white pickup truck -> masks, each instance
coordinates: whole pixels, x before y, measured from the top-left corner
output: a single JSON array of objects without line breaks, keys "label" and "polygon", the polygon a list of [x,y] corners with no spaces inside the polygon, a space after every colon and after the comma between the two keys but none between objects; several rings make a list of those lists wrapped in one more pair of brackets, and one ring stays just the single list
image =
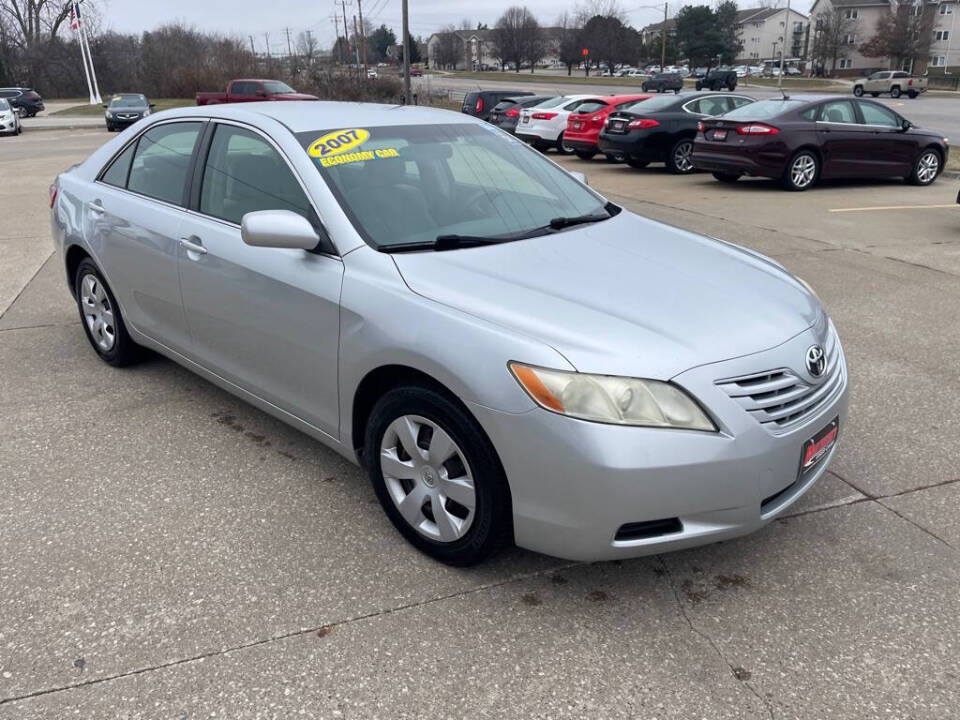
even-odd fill
[{"label": "white pickup truck", "polygon": [[875,98],[882,93],[889,93],[893,98],[897,98],[904,94],[913,99],[927,90],[929,80],[925,77],[913,76],[903,71],[878,71],[863,79],[857,79],[854,84],[853,91],[854,95],[858,97],[868,93]]}]

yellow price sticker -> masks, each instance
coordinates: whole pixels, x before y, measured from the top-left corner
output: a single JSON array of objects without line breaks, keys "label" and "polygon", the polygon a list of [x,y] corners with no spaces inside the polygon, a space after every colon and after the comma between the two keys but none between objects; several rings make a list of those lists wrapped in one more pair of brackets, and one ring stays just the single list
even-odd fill
[{"label": "yellow price sticker", "polygon": [[348,152],[356,148],[369,139],[370,133],[364,129],[343,129],[330,132],[314,141],[309,147],[308,152],[311,157],[323,158]]}]

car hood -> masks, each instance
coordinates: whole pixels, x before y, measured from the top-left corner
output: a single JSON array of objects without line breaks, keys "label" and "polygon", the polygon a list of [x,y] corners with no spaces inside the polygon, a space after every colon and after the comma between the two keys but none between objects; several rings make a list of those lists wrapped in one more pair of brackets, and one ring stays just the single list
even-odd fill
[{"label": "car hood", "polygon": [[555,348],[580,372],[629,375],[665,380],[695,366],[758,352],[781,344],[814,324],[822,312],[817,300],[776,263],[744,249],[624,212],[610,220],[541,237],[477,248],[392,255],[402,276],[413,292],[539,340]]}]

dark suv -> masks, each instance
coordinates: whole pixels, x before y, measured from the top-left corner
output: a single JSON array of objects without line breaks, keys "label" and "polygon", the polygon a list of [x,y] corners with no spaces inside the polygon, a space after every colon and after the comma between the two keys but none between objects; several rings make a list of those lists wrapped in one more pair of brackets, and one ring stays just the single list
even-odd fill
[{"label": "dark suv", "polygon": [[13,109],[22,117],[33,117],[39,112],[45,109],[41,96],[37,92],[30,88],[18,87],[0,88],[0,98],[7,99]]},{"label": "dark suv", "polygon": [[663,92],[672,90],[676,93],[680,92],[683,86],[683,80],[681,75],[677,73],[659,73],[642,82],[641,88],[645,92]]},{"label": "dark suv", "polygon": [[705,89],[713,91],[719,91],[725,89],[732,91],[736,88],[738,79],[735,71],[731,70],[710,70],[703,79],[699,79],[696,83],[696,90],[700,90]]},{"label": "dark suv", "polygon": [[525,91],[498,90],[494,91],[476,91],[466,93],[461,110],[462,112],[489,121],[491,111],[501,101],[508,98],[517,98],[523,96],[532,96],[533,92]]}]

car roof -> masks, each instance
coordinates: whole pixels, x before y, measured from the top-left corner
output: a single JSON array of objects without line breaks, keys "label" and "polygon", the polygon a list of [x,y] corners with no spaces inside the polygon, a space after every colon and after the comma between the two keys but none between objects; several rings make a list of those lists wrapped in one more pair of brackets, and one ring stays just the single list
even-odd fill
[{"label": "car roof", "polygon": [[419,125],[469,123],[482,123],[469,115],[446,110],[425,107],[353,102],[313,101],[265,102],[229,104],[184,108],[160,112],[157,117],[169,118],[178,117],[206,117],[255,123],[260,117],[268,117],[286,126],[291,132],[296,133],[338,127],[376,127],[402,125]]}]

